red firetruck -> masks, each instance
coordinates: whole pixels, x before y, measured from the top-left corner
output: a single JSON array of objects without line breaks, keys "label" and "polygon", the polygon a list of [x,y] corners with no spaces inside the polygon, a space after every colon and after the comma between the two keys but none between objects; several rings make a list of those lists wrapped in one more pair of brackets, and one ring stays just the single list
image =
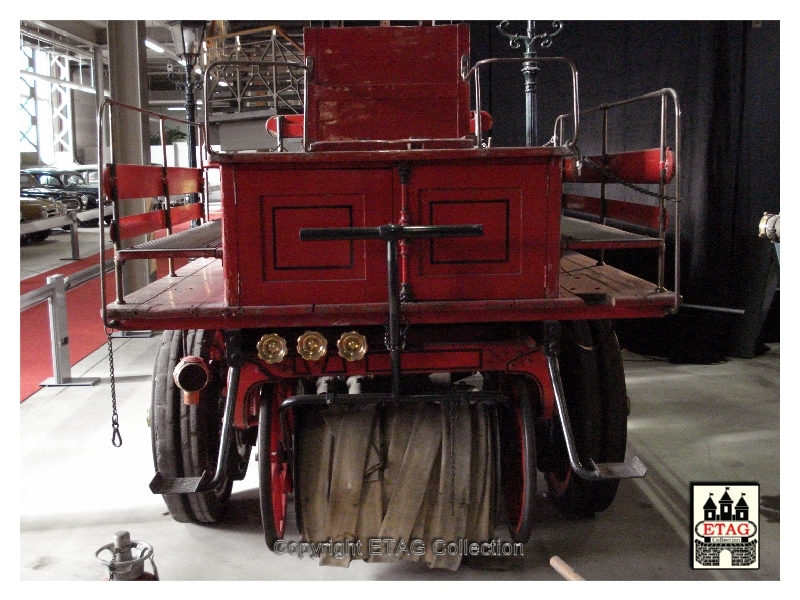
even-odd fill
[{"label": "red firetruck", "polygon": [[[293,503],[302,541],[347,543],[358,551],[322,559],[328,565],[368,557],[360,539],[491,541],[496,525],[507,525],[512,541],[526,543],[535,525],[534,496],[541,471],[553,502],[570,514],[591,515],[609,507],[623,478],[644,476],[646,468],[636,457],[626,457],[628,398],[614,320],[662,317],[679,309],[679,105],[672,89],[581,110],[576,66],[567,58],[535,57],[488,59],[470,65],[469,26],[458,26],[308,28],[304,35],[305,61],[293,64],[305,84],[303,115],[271,116],[265,127],[279,142],[275,151],[225,152],[207,144],[206,124],[198,124],[205,159],[199,168],[124,164],[102,160],[102,192],[112,203],[116,291],[103,289],[103,322],[109,330],[163,330],[154,371],[151,422],[155,476],[151,484],[177,521],[207,523],[223,519],[233,481],[244,477],[254,445],[257,450],[261,513],[266,543],[272,548],[284,537],[287,509]],[[497,147],[486,134],[493,116],[482,110],[480,78],[488,69],[532,65],[562,70],[573,92],[547,146]],[[581,120],[598,113],[609,127],[618,106],[652,102],[662,135],[634,150],[583,155],[578,149]],[[169,275],[133,292],[123,289],[122,264],[137,259],[169,259]],[[647,281],[606,263],[605,252],[625,249],[656,265],[657,281]],[[203,201],[129,214],[128,200],[194,195]],[[207,173],[220,174],[221,214],[208,214]],[[422,558],[435,567],[457,568],[461,557],[433,554],[429,548]],[[101,123],[123,110],[138,110],[107,100],[101,109]],[[642,192],[636,200],[613,198],[622,189]],[[207,90],[219,65],[209,64],[204,78]],[[283,151],[288,138],[297,138],[301,151]],[[674,259],[674,281],[664,281]]]}]

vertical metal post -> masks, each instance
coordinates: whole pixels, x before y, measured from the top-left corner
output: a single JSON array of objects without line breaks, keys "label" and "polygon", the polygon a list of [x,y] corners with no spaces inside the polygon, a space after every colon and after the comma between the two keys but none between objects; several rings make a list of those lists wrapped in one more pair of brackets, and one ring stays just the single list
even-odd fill
[{"label": "vertical metal post", "polygon": [[63,275],[58,274],[47,278],[46,282],[53,292],[48,299],[48,304],[53,372],[54,376],[39,384],[44,387],[83,385],[94,385],[100,379],[96,378],[88,379],[72,379],[71,372],[66,297],[66,284]]},{"label": "vertical metal post", "polygon": [[277,152],[281,152],[285,151],[283,142],[284,138],[283,129],[284,116],[278,115],[276,118],[276,150]]},{"label": "vertical metal post", "polygon": [[480,69],[476,67],[475,72],[475,85],[476,109],[475,124],[476,146],[478,148],[482,147],[482,135],[481,94]]},{"label": "vertical metal post", "polygon": [[510,33],[504,29],[510,22],[502,21],[497,28],[503,36],[509,39],[512,48],[519,48],[524,44],[523,58],[533,60],[523,63],[522,72],[524,80],[526,129],[526,146],[530,147],[537,145],[538,131],[537,85],[539,67],[535,62],[537,55],[537,46],[543,48],[549,47],[552,43],[552,38],[559,34],[564,24],[559,21],[552,21],[552,31],[539,34],[536,33],[536,22],[529,20],[527,24],[526,35],[518,35]]},{"label": "vertical metal post", "polygon": [[[404,227],[410,225],[410,219],[408,207],[408,189],[410,180],[411,166],[409,163],[402,163],[398,165],[399,178],[401,186],[401,202],[399,224]],[[400,291],[400,301],[407,302],[411,300],[411,290],[408,278],[408,267],[409,245],[406,240],[402,239],[399,242],[400,266],[399,265]]]},{"label": "vertical metal post", "polygon": [[72,257],[71,255],[72,260],[80,260],[79,238],[77,224],[77,218],[73,214],[72,218],[72,222],[70,225],[71,251]]},{"label": "vertical metal post", "polygon": [[276,30],[272,29],[270,42],[271,48],[271,60],[273,64],[270,68],[271,68],[273,95],[273,106],[275,110],[275,114],[278,114],[278,95],[277,72],[277,67],[275,66],[276,56],[275,48],[276,40]]},{"label": "vertical metal post", "polygon": [[48,300],[49,319],[51,336],[51,349],[54,379],[55,383],[62,384],[71,379],[70,366],[69,339],[67,326],[66,303],[66,290],[63,275],[55,275],[47,278],[46,283],[53,286],[53,295]]},{"label": "vertical metal post", "polygon": [[[602,114],[602,166],[607,169],[608,137],[608,109],[604,107]],[[604,226],[607,222],[607,210],[606,187],[606,178],[604,175],[600,187],[600,221]],[[605,249],[600,249],[600,259],[598,264],[605,265]]]},{"label": "vertical metal post", "polygon": [[401,393],[400,382],[401,377],[400,360],[401,341],[400,336],[400,302],[398,290],[398,253],[396,240],[389,238],[387,242],[388,291],[389,301],[389,341],[388,348],[390,352],[392,375],[392,394],[398,397]]},{"label": "vertical metal post", "polygon": [[[538,130],[537,84],[539,68],[534,62],[527,63],[523,63],[522,72],[524,80],[525,104],[526,132],[526,146],[531,147],[537,145]],[[525,46],[524,58],[536,58],[536,52],[534,43],[530,43]],[[535,21],[528,21],[527,34],[528,39],[532,41],[535,31]]]},{"label": "vertical metal post", "polygon": [[[193,70],[194,66],[187,63],[185,67],[185,77],[184,102],[187,122],[194,123],[196,119],[196,105],[195,90],[196,84],[193,78]],[[188,166],[191,168],[197,168],[197,163],[196,151],[197,147],[197,135],[196,128],[188,124],[187,128]],[[192,194],[192,202],[196,202],[196,196]]]},{"label": "vertical metal post", "polygon": [[659,237],[661,240],[661,246],[659,250],[657,291],[661,292],[665,290],[665,271],[666,249],[665,245],[666,237],[666,205],[665,192],[666,184],[665,180],[666,172],[666,95],[662,93],[661,98],[660,131],[660,161],[661,167],[660,174],[659,193],[660,197],[659,204],[660,211],[659,218]]}]

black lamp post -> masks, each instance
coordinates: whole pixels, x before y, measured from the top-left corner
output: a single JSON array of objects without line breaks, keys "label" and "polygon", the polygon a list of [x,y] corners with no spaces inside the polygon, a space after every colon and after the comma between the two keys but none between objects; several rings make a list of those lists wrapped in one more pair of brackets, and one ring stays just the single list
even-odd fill
[{"label": "black lamp post", "polygon": [[[196,117],[196,109],[195,90],[202,86],[202,79],[194,79],[194,68],[202,51],[202,44],[206,27],[206,21],[171,21],[167,23],[171,29],[177,55],[183,60],[185,69],[185,81],[180,81],[170,73],[170,80],[185,93],[184,101],[187,121],[194,122]],[[197,167],[196,153],[197,145],[197,131],[195,127],[189,125],[187,139],[189,167]],[[196,202],[196,197],[191,199]]]},{"label": "black lamp post", "polygon": [[[501,35],[509,39],[511,48],[519,48],[524,45],[523,58],[537,59],[537,47],[546,48],[552,44],[552,38],[559,34],[563,27],[563,23],[559,21],[552,21],[552,31],[541,33],[536,33],[536,22],[528,20],[527,25],[527,35],[514,34],[508,31],[509,21],[502,21],[497,27]],[[537,146],[538,130],[537,83],[540,67],[534,62],[523,63],[522,73],[524,78],[526,107],[526,146]]]}]

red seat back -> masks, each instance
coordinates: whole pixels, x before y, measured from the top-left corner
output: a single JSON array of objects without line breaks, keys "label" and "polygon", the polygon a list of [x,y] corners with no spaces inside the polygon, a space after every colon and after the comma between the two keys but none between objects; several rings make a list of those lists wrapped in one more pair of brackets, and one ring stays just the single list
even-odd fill
[{"label": "red seat back", "polygon": [[361,140],[396,140],[414,138],[460,138],[470,134],[469,82],[461,79],[462,57],[469,58],[469,29],[466,24],[416,27],[364,27],[305,29],[304,36],[306,56],[313,59],[313,72],[307,83],[307,98],[305,110],[306,146],[312,149],[315,142],[331,142]]}]

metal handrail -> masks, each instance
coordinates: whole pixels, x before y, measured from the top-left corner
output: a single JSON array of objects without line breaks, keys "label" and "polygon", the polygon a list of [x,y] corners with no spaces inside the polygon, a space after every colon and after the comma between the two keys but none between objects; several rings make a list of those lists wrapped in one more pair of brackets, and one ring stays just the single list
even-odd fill
[{"label": "metal handrail", "polygon": [[510,57],[508,58],[492,58],[479,61],[467,72],[462,72],[462,79],[467,80],[474,73],[476,119],[475,126],[477,147],[482,147],[482,131],[480,77],[480,68],[488,64],[501,63],[517,63],[562,62],[568,65],[572,73],[573,105],[574,131],[572,139],[562,145],[569,146],[576,146],[579,134],[579,119],[580,111],[579,107],[578,74],[576,67],[572,60],[564,57],[546,57],[526,58]]},{"label": "metal handrail", "polygon": [[[22,312],[41,302],[46,300],[53,296],[54,286],[50,283],[29,292],[20,296],[21,312]],[[63,278],[65,290],[76,287],[100,275],[100,265],[97,264]],[[104,272],[110,272],[114,267],[113,260],[109,260],[104,262]]]},{"label": "metal handrail", "polygon": [[[72,254],[71,258],[74,260],[80,260],[80,252],[79,237],[77,228],[78,224],[84,222],[96,219],[100,220],[100,208],[96,208],[54,217],[51,217],[20,223],[20,234],[25,235],[60,227],[69,227]],[[111,207],[105,206],[103,212],[105,216],[111,208]]]},{"label": "metal handrail", "polygon": [[[67,290],[101,275],[101,268],[99,264],[66,277],[60,274],[47,277],[46,285],[25,294],[21,295],[21,313],[30,308],[44,301],[48,301],[51,350],[53,377],[39,384],[43,386],[84,386],[93,385],[98,382],[100,378],[73,378],[71,374],[71,368],[66,297]],[[103,265],[102,271],[107,272],[114,268],[112,263],[106,261]]]},{"label": "metal handrail", "polygon": [[[203,86],[205,90],[205,100],[207,105],[212,86],[210,85],[213,72],[222,67],[285,67],[289,69],[299,69],[304,71],[304,78],[307,78],[313,69],[313,60],[307,59],[306,63],[300,63],[285,61],[217,61],[211,63],[206,67],[203,78]],[[207,132],[210,127],[210,110],[204,111],[204,124]],[[210,155],[214,153],[210,147],[208,140],[206,138],[206,153]],[[305,105],[305,98],[303,98],[303,105]],[[221,155],[227,152],[220,151]]]},{"label": "metal handrail", "polygon": [[[163,165],[165,169],[168,163],[167,159],[166,142],[164,122],[169,121],[186,125],[188,127],[197,127],[199,135],[199,149],[205,149],[209,147],[204,124],[168,116],[149,110],[116,101],[106,97],[100,105],[97,112],[98,154],[98,198],[101,206],[107,198],[103,195],[104,185],[105,147],[104,125],[107,108],[109,120],[112,116],[111,109],[115,107],[139,113],[158,120],[161,142]],[[100,277],[101,297],[101,316],[105,327],[112,327],[107,318],[107,294],[105,282],[105,277]],[[121,262],[115,258],[115,283],[117,291],[118,301],[123,300],[122,287]],[[105,257],[105,220],[100,218],[99,223],[100,249],[100,256]],[[119,211],[118,200],[112,198],[112,219],[116,222],[119,218]],[[113,131],[109,130],[109,143],[111,150],[110,163],[114,164],[113,149]],[[208,195],[205,193],[203,200],[205,216],[208,217]],[[116,237],[113,241],[115,253],[119,248],[119,241]],[[172,263],[169,270],[172,271]]]},{"label": "metal handrail", "polygon": [[[674,110],[674,143],[675,171],[672,182],[674,189],[675,216],[673,222],[675,242],[674,255],[674,286],[675,300],[672,311],[677,311],[680,305],[680,190],[680,105],[677,93],[673,88],[663,88],[658,90],[638,96],[600,105],[579,112],[584,115],[599,112],[603,112],[603,155],[608,154],[607,137],[608,112],[610,109],[651,99],[661,99],[660,118],[660,160],[662,165],[666,165],[667,111],[667,99],[671,98]],[[667,184],[665,180],[665,172],[662,168],[659,190],[660,213],[659,236],[661,243],[658,267],[658,291],[664,291],[665,267],[665,252],[666,230],[665,226],[666,204],[665,189]],[[571,116],[567,113],[557,116],[555,123],[553,139],[556,144],[563,138],[564,121]]]}]

